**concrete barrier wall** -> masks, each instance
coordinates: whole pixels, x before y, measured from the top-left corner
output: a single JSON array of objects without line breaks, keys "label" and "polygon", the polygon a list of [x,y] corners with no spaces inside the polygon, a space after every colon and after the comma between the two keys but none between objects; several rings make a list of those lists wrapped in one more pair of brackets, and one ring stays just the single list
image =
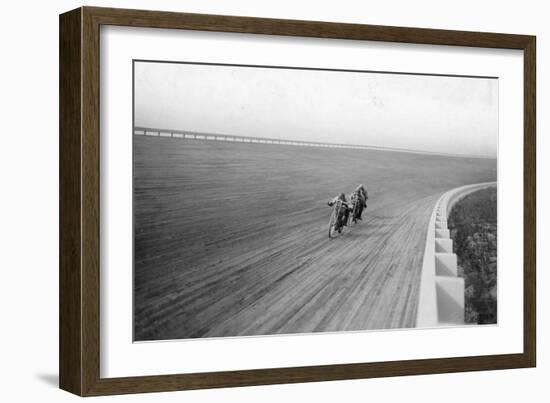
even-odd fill
[{"label": "concrete barrier wall", "polygon": [[457,268],[457,256],[453,252],[453,243],[447,223],[447,219],[455,204],[470,193],[489,187],[496,186],[496,182],[489,182],[460,187],[451,190],[442,195],[435,206],[430,219],[426,237],[426,243],[421,277],[420,292],[416,323],[417,327],[451,326],[464,324],[464,278],[458,277]]}]

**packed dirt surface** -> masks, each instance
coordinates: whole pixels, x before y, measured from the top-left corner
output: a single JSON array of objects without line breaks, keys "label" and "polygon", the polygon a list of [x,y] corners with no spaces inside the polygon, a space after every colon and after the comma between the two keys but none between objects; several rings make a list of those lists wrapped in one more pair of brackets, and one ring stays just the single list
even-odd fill
[{"label": "packed dirt surface", "polygon": [[[443,192],[462,185],[496,180],[496,160],[460,158],[397,152],[240,143],[134,136],[134,215],[135,223],[134,327],[135,341],[148,340],[398,328],[414,327],[427,225],[435,203]],[[350,193],[360,183],[366,185],[369,197],[363,219],[334,239],[328,239],[329,200],[340,192]]]}]

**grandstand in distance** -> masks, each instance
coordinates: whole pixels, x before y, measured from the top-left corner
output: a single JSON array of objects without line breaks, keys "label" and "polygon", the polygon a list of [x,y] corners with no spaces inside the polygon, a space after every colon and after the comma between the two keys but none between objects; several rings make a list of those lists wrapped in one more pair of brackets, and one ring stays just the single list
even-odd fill
[{"label": "grandstand in distance", "polygon": [[495,157],[487,156],[475,156],[464,154],[458,154],[434,152],[419,150],[354,144],[306,141],[277,138],[243,136],[215,133],[208,133],[160,128],[141,127],[135,126],[133,131],[135,135],[148,136],[177,138],[201,140],[252,143],[264,144],[285,145],[303,146],[333,148],[356,149],[401,152],[454,157],[477,158],[485,158],[492,159]]}]

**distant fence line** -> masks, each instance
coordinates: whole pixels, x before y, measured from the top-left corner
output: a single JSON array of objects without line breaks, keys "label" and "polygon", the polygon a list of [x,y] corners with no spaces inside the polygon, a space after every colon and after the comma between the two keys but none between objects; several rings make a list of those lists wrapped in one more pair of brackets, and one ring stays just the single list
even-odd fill
[{"label": "distant fence line", "polygon": [[[282,139],[258,137],[240,136],[235,135],[215,134],[194,132],[163,129],[139,127],[134,127],[134,134],[138,135],[160,137],[166,137],[201,140],[226,141],[231,142],[254,143],[268,144],[285,145],[310,146],[319,147],[346,148],[365,149],[377,149],[376,147],[348,144],[315,142],[295,140]],[[378,148],[381,149],[388,149],[386,148]]]},{"label": "distant fence line", "polygon": [[186,139],[218,141],[267,144],[282,145],[305,146],[317,147],[334,148],[359,149],[368,150],[389,151],[433,155],[466,158],[491,158],[489,157],[464,155],[458,154],[442,153],[398,148],[384,147],[350,144],[306,141],[258,137],[243,136],[222,134],[207,133],[165,129],[136,126],[134,128],[134,135]]}]

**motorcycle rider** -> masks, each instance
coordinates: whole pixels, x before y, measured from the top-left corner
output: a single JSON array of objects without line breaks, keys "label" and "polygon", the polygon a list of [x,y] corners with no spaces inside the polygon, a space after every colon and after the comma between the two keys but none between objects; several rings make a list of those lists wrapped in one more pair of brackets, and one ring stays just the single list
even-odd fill
[{"label": "motorcycle rider", "polygon": [[347,201],[344,193],[342,192],[337,196],[332,199],[328,202],[328,206],[333,206],[338,200],[342,201],[342,207],[340,210],[338,220],[339,225],[338,232],[341,233],[341,227],[347,225],[349,214],[349,213],[351,209]]},{"label": "motorcycle rider", "polygon": [[358,220],[362,220],[362,212],[367,206],[366,202],[368,198],[368,194],[363,184],[360,184],[354,191],[352,198],[353,197],[357,197],[358,201],[358,207],[356,211],[355,216],[353,217],[354,223]]}]

